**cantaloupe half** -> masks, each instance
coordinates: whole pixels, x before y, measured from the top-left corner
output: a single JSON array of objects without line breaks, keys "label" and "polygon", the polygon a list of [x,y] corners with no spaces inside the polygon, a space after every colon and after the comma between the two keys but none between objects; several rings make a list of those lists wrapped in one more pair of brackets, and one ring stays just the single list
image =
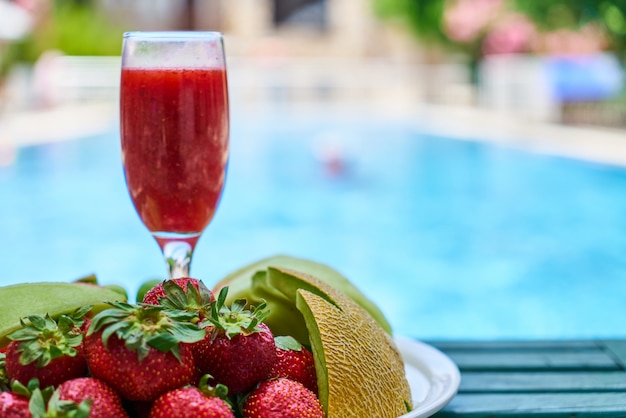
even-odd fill
[{"label": "cantaloupe half", "polygon": [[338,289],[306,273],[279,267],[268,267],[265,274],[255,274],[255,286],[266,291],[266,295],[278,295],[291,303],[304,320],[315,361],[318,384],[318,396],[329,418],[361,418],[365,417],[396,418],[411,410],[411,391],[405,375],[404,363],[391,337],[366,310]]}]

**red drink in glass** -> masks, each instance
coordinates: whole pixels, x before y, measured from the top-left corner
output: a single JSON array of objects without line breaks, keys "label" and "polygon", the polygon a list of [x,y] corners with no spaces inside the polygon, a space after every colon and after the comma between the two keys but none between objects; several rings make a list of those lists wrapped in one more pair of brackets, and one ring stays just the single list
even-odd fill
[{"label": "red drink in glass", "polygon": [[224,185],[229,151],[229,117],[227,79],[221,34],[213,32],[133,32],[125,34],[122,68],[120,105],[122,158],[127,187],[138,215],[157,241],[163,252],[170,270],[170,277],[188,275],[191,256],[198,239],[215,214]]},{"label": "red drink in glass", "polygon": [[228,158],[228,101],[226,95],[226,71],[217,69],[137,69],[131,68],[122,70],[121,120],[123,161],[128,189],[137,212],[148,229],[154,233],[164,232],[168,233],[195,234],[204,230],[214,215],[224,185],[226,166]]}]

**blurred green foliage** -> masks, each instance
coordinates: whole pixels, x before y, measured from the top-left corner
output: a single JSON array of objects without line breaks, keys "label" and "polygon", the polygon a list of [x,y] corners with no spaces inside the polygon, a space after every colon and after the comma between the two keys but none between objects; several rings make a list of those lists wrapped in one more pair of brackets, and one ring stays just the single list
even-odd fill
[{"label": "blurred green foliage", "polygon": [[448,39],[442,29],[442,23],[446,0],[374,0],[373,4],[375,12],[384,19],[394,20],[409,27],[413,33],[428,42],[443,43],[448,43]]},{"label": "blurred green foliage", "polygon": [[480,41],[471,43],[462,43],[456,42],[448,37],[444,30],[443,25],[444,14],[449,1],[445,0],[373,0],[374,12],[384,20],[396,22],[408,28],[414,36],[421,40],[426,47],[441,47],[447,50],[465,54],[470,68],[472,81],[477,77],[476,72],[480,54]]},{"label": "blurred green foliage", "polygon": [[626,58],[626,0],[547,0],[535,1],[515,0],[515,7],[531,18],[538,28],[548,31],[563,28],[577,28],[588,23],[598,23],[604,30],[608,36],[611,49],[623,58]]},{"label": "blurred green foliage", "polygon": [[[548,32],[560,29],[577,29],[589,23],[594,23],[604,30],[609,42],[609,48],[622,58],[626,60],[626,0],[507,0],[507,6],[526,15],[536,26],[541,31]],[[443,21],[446,8],[451,6],[455,0],[373,0],[375,10],[382,18],[398,21],[410,28],[412,32],[427,44],[460,49],[473,53],[476,45],[462,45],[448,38],[443,28]]]},{"label": "blurred green foliage", "polygon": [[516,9],[522,11],[528,16],[541,28],[545,30],[552,30],[564,28],[575,28],[582,25],[593,22],[602,22],[604,18],[603,10],[609,7],[617,7],[619,11],[619,0],[543,0],[539,2],[533,2],[516,0],[515,5]]},{"label": "blurred green foliage", "polygon": [[6,67],[17,62],[32,63],[36,61],[42,53],[48,50],[58,50],[68,55],[119,55],[121,51],[122,34],[124,30],[113,23],[90,2],[70,0],[55,0],[52,8],[28,36],[8,46],[4,61]]}]

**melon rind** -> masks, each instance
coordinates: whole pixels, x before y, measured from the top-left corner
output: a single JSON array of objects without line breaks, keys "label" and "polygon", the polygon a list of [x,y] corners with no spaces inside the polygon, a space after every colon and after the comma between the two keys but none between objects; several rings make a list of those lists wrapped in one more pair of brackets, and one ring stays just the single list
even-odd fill
[{"label": "melon rind", "polygon": [[127,299],[116,291],[103,287],[89,284],[79,283],[45,282],[38,282],[34,283],[25,283],[0,287],[0,299],[2,306],[0,310],[0,347],[7,345],[10,341],[7,336],[20,327],[20,320],[29,315],[49,315],[54,318],[62,314],[70,313],[76,309],[86,305],[92,305],[93,314],[110,307],[105,301],[123,301]]},{"label": "melon rind", "polygon": [[411,405],[411,390],[405,375],[404,362],[392,339],[368,312],[342,292],[306,273],[285,269],[268,267],[267,284],[278,289],[291,299],[302,314],[307,327],[315,363],[318,382],[318,397],[329,418],[360,418],[368,416],[380,418],[395,418],[408,412],[406,407]]},{"label": "melon rind", "polygon": [[250,304],[258,304],[264,299],[255,293],[253,281],[256,272],[265,272],[269,266],[284,268],[307,273],[339,290],[365,309],[381,326],[388,334],[392,334],[392,327],[378,306],[363,293],[349,280],[336,270],[329,266],[312,260],[285,255],[275,255],[249,264],[240,268],[226,276],[213,287],[217,294],[222,287],[229,286],[229,291],[227,303],[231,303],[236,299],[245,298]]}]

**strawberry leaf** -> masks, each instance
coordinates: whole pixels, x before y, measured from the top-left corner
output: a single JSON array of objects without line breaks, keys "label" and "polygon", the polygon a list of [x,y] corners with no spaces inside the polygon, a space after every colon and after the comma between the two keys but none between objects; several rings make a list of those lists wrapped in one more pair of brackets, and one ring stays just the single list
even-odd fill
[{"label": "strawberry leaf", "polygon": [[247,303],[245,299],[239,299],[234,301],[230,307],[224,304],[227,297],[228,287],[223,287],[220,291],[218,298],[212,305],[211,310],[211,316],[204,321],[201,326],[205,327],[212,323],[216,330],[221,330],[229,339],[239,334],[246,335],[256,332],[260,332],[263,330],[258,326],[262,323],[269,313],[264,302],[257,307],[253,307],[246,309]]},{"label": "strawberry leaf", "polygon": [[[50,386],[42,390],[39,387],[39,379],[34,378],[29,381],[27,387],[17,381],[13,381],[11,388],[11,391],[19,395],[29,399],[29,410],[33,418],[48,418],[57,417],[57,415],[48,415],[46,406],[49,400],[53,397],[54,387]],[[61,415],[64,417],[67,415]]]},{"label": "strawberry leaf", "polygon": [[[62,418],[88,418],[91,411],[92,399],[86,399],[77,404],[73,401],[60,399],[60,392],[57,390],[52,393],[47,402],[45,395],[41,400],[38,395],[36,399],[34,391],[29,406],[33,418],[51,418],[55,417]],[[43,409],[43,414],[40,413]]]},{"label": "strawberry leaf", "polygon": [[43,398],[41,391],[35,390],[32,394],[30,398],[29,405],[29,410],[32,416],[32,417],[41,418],[45,417],[46,413],[46,404]]},{"label": "strawberry leaf", "polygon": [[72,330],[75,326],[74,320],[68,316],[66,315],[61,315],[57,320],[58,328],[66,332]]},{"label": "strawberry leaf", "polygon": [[247,302],[245,299],[238,299],[233,302],[231,306],[230,311],[234,313],[238,313],[243,312],[246,306]]},{"label": "strawberry leaf", "polygon": [[84,319],[85,316],[92,310],[93,306],[91,305],[86,305],[79,308],[72,314],[72,318],[75,320]]},{"label": "strawberry leaf", "polygon": [[54,358],[59,357],[63,355],[63,352],[59,347],[55,346],[51,346],[48,352],[50,356],[50,360]]},{"label": "strawberry leaf", "polygon": [[[185,291],[177,283],[172,280],[167,280],[163,282],[163,290],[167,298],[162,298],[163,303],[169,303],[173,309],[174,308],[185,306],[187,302],[187,297]],[[191,287],[193,288],[193,286],[188,286],[188,288]]]},{"label": "strawberry leaf", "polygon": [[217,307],[221,307],[225,305],[225,302],[227,297],[228,291],[228,287],[226,286],[220,290],[217,301]]},{"label": "strawberry leaf", "polygon": [[110,324],[102,333],[102,340],[106,348],[107,344],[108,346],[108,341],[111,335],[115,334],[119,337],[122,337],[123,333],[117,331],[122,331],[128,327],[128,324],[122,321],[119,322],[109,323]]},{"label": "strawberry leaf", "polygon": [[46,367],[53,359],[63,356],[76,356],[76,349],[82,342],[83,336],[76,324],[75,316],[77,311],[82,317],[90,308],[84,307],[69,315],[63,315],[56,321],[49,316],[30,315],[20,320],[21,328],[10,334],[8,338],[19,343],[16,351],[20,353],[19,361],[23,365],[27,365],[37,361],[37,367]]},{"label": "strawberry leaf", "polygon": [[51,318],[47,314],[45,318],[38,315],[28,315],[27,318],[35,329],[40,330],[46,329],[47,325],[48,327],[52,326],[53,327],[55,325]]},{"label": "strawberry leaf", "polygon": [[180,342],[188,343],[192,343],[203,340],[207,332],[205,330],[201,329],[196,325],[189,323],[181,323],[174,326],[169,330],[172,335]]},{"label": "strawberry leaf", "polygon": [[113,308],[102,311],[93,318],[87,333],[88,337],[89,336],[112,323],[115,323],[128,317],[128,313],[133,307],[132,305],[122,302],[105,302]]},{"label": "strawberry leaf", "polygon": [[297,351],[301,351],[303,347],[301,343],[294,338],[290,336],[276,336],[274,339],[276,347],[283,350]]},{"label": "strawberry leaf", "polygon": [[180,360],[179,343],[189,343],[202,340],[207,335],[205,331],[191,321],[197,316],[192,312],[177,310],[169,310],[160,305],[131,305],[127,303],[113,303],[111,309],[104,310],[94,317],[89,332],[100,331],[103,344],[107,345],[109,339],[113,334],[123,341],[126,348],[136,351],[140,362],[150,353],[151,348],[164,352],[171,352]]},{"label": "strawberry leaf", "polygon": [[[38,331],[31,328],[21,328],[11,333],[8,338],[14,341],[25,341],[33,339],[37,337]],[[23,326],[27,326],[24,322]]]},{"label": "strawberry leaf", "polygon": [[197,290],[199,294],[201,300],[205,302],[211,303],[213,299],[213,294],[207,286],[201,281],[199,281],[198,284],[198,288]]},{"label": "strawberry leaf", "polygon": [[[19,395],[30,398],[31,394],[31,389],[20,382],[16,380],[14,380],[11,384],[11,391]],[[34,378],[36,379],[31,379],[30,383],[29,381],[29,386],[33,385],[34,387],[38,387],[39,383],[38,379]]]},{"label": "strawberry leaf", "polygon": [[179,342],[176,337],[170,334],[165,333],[163,334],[157,334],[147,340],[147,344],[152,347],[164,353],[172,350],[173,347],[177,346]]}]

